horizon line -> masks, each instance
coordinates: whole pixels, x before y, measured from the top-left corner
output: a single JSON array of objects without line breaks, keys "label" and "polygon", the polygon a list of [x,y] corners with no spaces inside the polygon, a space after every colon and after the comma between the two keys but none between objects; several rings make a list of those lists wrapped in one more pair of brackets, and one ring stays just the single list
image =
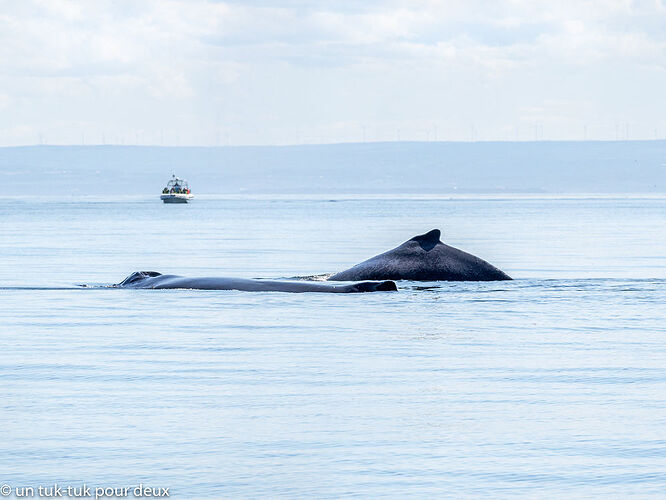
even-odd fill
[{"label": "horizon line", "polygon": [[48,148],[71,147],[89,148],[106,147],[141,148],[186,148],[209,149],[244,148],[281,148],[304,147],[359,145],[413,144],[532,144],[555,143],[629,143],[666,142],[666,139],[657,139],[651,138],[649,139],[552,139],[528,140],[505,140],[445,141],[412,140],[392,141],[366,141],[344,142],[303,143],[283,144],[250,144],[228,145],[212,145],[136,144],[109,143],[83,144],[74,143],[68,144],[40,144],[0,145],[0,149],[21,148]]}]

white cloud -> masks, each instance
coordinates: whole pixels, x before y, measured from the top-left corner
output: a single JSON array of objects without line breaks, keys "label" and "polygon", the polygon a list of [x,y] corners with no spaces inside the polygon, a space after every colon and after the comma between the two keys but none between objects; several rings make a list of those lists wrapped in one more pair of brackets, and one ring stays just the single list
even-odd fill
[{"label": "white cloud", "polygon": [[439,139],[464,139],[472,136],[482,139],[516,139],[515,130],[534,120],[545,138],[579,138],[586,123],[589,138],[612,138],[613,125],[630,121],[637,137],[653,137],[656,128],[666,135],[665,108],[661,97],[666,79],[666,8],[662,1],[596,0],[551,2],[520,0],[483,1],[391,0],[358,3],[349,1],[229,2],[170,0],[122,1],[0,0],[0,141],[6,144],[37,142],[37,133],[54,142],[71,142],[83,134],[160,142],[162,137],[178,137],[181,143],[206,144],[229,141],[233,143],[292,143],[315,137],[324,142],[361,140],[363,128],[367,139],[424,139],[437,126]]}]

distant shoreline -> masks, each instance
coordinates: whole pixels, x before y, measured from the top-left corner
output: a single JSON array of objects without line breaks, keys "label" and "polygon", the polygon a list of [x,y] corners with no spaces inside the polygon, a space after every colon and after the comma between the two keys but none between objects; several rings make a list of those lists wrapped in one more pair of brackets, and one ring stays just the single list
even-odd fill
[{"label": "distant shoreline", "polygon": [[449,142],[390,142],[281,146],[225,146],[221,147],[149,146],[53,146],[49,145],[0,147],[0,172],[5,178],[5,194],[22,195],[64,193],[77,195],[138,194],[160,191],[168,178],[175,173],[189,181],[194,194],[214,193],[237,194],[353,193],[480,194],[636,193],[655,194],[666,192],[666,140],[635,141]]},{"label": "distant shoreline", "polygon": [[510,145],[535,144],[612,144],[635,143],[666,143],[666,139],[615,139],[577,140],[541,139],[539,140],[505,140],[443,141],[439,140],[385,141],[370,141],[303,143],[273,144],[201,145],[137,144],[107,143],[75,144],[71,143],[45,144],[34,144],[0,145],[0,149],[23,148],[155,148],[208,149],[259,148],[302,148],[339,146],[406,145],[426,144],[443,145],[503,144]]}]

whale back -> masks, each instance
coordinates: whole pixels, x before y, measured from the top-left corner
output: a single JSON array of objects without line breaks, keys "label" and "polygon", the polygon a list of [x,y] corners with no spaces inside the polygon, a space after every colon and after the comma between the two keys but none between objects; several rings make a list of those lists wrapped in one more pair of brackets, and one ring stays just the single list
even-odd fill
[{"label": "whale back", "polygon": [[301,280],[273,280],[226,277],[196,277],[192,278],[173,275],[164,275],[160,273],[151,271],[140,271],[133,273],[121,282],[112,286],[118,288],[175,289],[224,290],[290,292],[296,293],[303,292],[355,293],[385,291],[397,291],[397,285],[391,281],[368,281],[346,284],[338,284]]},{"label": "whale back", "polygon": [[328,279],[333,281],[362,280],[401,280],[424,281],[482,281],[511,280],[508,275],[480,258],[441,242],[441,233],[439,229],[434,229],[424,234],[415,236],[397,247],[384,253],[380,254],[332,276]]}]

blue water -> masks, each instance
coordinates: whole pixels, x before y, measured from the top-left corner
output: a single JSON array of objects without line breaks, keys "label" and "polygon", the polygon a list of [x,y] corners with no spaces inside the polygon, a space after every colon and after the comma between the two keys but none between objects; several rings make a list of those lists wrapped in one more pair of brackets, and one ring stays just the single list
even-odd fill
[{"label": "blue water", "polygon": [[[529,198],[310,197],[200,198],[188,206],[163,206],[153,196],[120,199],[5,199],[0,202],[0,301],[2,352],[0,363],[0,482],[12,486],[67,485],[168,487],[172,498],[488,497],[665,498],[666,489],[666,198]],[[76,285],[116,284],[136,269],[195,276],[289,277],[336,272],[432,228],[442,228],[444,241],[484,258],[514,276],[516,281],[491,283],[399,283],[399,293],[305,294],[81,288]]]}]

